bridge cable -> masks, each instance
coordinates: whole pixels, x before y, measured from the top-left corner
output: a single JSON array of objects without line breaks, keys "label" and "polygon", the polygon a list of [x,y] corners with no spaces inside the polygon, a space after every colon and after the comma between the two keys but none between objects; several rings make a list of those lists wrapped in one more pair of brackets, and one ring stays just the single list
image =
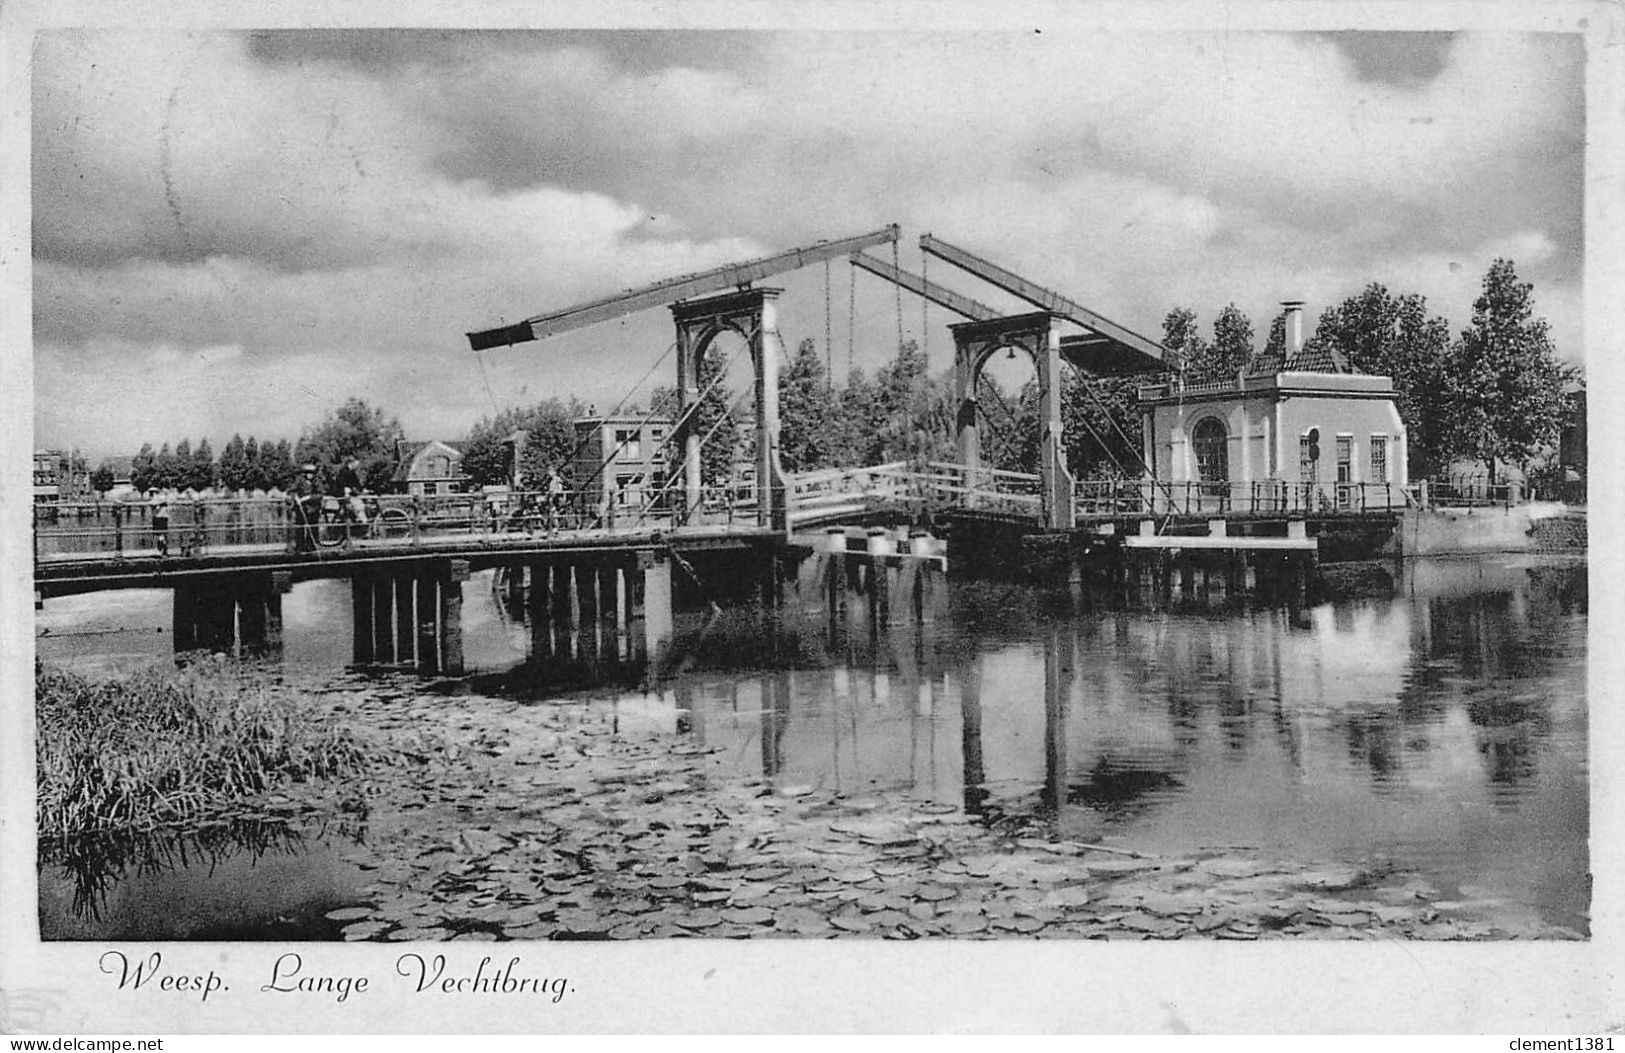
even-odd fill
[{"label": "bridge cable", "polygon": [[[620,400],[607,416],[614,416],[624,407],[631,395],[637,391],[676,348],[678,344],[674,341],[637,382],[624,393]],[[591,439],[585,435],[564,458],[550,466],[549,474],[557,473],[570,464]]]},{"label": "bridge cable", "polygon": [[[682,475],[672,474],[667,480],[655,493],[644,499],[634,524],[643,522],[661,498]],[[733,413],[753,391],[742,391],[701,439],[701,445],[708,441],[723,424],[732,418]],[[684,522],[692,513],[692,509],[685,509]],[[758,489],[762,483],[758,480]]]},{"label": "bridge cable", "polygon": [[826,355],[826,383],[833,387],[832,311],[831,300],[831,273],[832,263],[831,259],[825,259],[824,264],[825,349]]},{"label": "bridge cable", "polygon": [[[683,424],[703,403],[705,399],[727,375],[727,367],[732,364],[733,354],[728,354],[705,389],[677,420],[668,436],[653,452],[663,449],[670,444],[679,432]],[[623,440],[611,451],[607,457],[592,474],[591,478],[599,478],[619,454],[631,441],[630,433],[627,438]],[[656,409],[652,408],[642,420],[633,434],[639,433],[657,414]],[[754,331],[747,339],[747,343],[756,336]],[[610,416],[615,415],[613,410]],[[625,398],[621,401],[624,405]]]},{"label": "bridge cable", "polygon": [[[921,348],[922,354],[929,364],[929,314],[930,300],[928,296],[922,295],[920,299],[922,324],[921,337]],[[929,289],[928,266],[929,253],[921,253],[921,281],[923,289]]]},{"label": "bridge cable", "polygon": [[[1079,367],[1068,361],[1081,386],[1085,392],[1096,404],[1123,442],[1125,446],[1140,464],[1146,475],[1150,477],[1153,485],[1162,491],[1168,499],[1170,514],[1164,522],[1164,528],[1170,520],[1175,503],[1171,486],[1168,481],[1157,479],[1150,466],[1102,401],[1095,394],[1087,378]],[[1121,470],[1125,467],[1113,456],[1113,460]]]},{"label": "bridge cable", "polygon": [[[1005,399],[996,384],[989,377],[980,377],[978,387],[985,386],[1004,413],[1009,426],[993,436],[1000,440],[1000,453],[1008,455],[1011,451],[1011,445],[1019,429],[1020,421],[1015,411]],[[986,410],[982,409],[983,416],[991,428],[994,422]],[[976,399],[978,409],[982,408],[981,399]]]},{"label": "bridge cable", "polygon": [[855,368],[855,298],[857,265],[852,263],[849,272],[849,288],[848,351],[847,362],[849,379]]},{"label": "bridge cable", "polygon": [[[896,348],[894,354],[900,354],[904,343],[903,338],[904,333],[902,317],[901,296],[902,286],[893,282],[894,292],[897,338]],[[894,272],[901,272],[898,241],[893,240],[891,244],[892,254],[892,264]]]},{"label": "bridge cable", "polygon": [[482,381],[493,409],[493,415],[500,415],[500,410],[495,399],[488,377],[484,353],[476,351],[475,356],[479,366]]}]

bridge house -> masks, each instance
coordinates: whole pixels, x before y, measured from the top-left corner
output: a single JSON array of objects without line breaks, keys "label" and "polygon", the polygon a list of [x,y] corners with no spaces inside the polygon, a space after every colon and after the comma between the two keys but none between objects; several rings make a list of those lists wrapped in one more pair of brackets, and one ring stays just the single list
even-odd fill
[{"label": "bridge house", "polygon": [[1406,434],[1395,404],[1396,394],[1390,377],[1359,373],[1337,351],[1304,347],[1301,302],[1286,302],[1286,346],[1279,356],[1261,357],[1233,379],[1194,385],[1174,381],[1140,389],[1145,462],[1159,485],[1156,499],[1162,507],[1203,511],[1352,511],[1403,506],[1406,482]]}]

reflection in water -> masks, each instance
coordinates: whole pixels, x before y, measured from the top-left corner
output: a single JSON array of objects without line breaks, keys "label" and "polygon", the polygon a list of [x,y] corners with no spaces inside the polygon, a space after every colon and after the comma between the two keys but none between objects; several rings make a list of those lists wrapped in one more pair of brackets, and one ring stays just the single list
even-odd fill
[{"label": "reflection in water", "polygon": [[[1103,837],[1129,847],[1172,852],[1231,845],[1307,858],[1383,858],[1424,870],[1437,885],[1531,903],[1555,922],[1583,928],[1586,906],[1585,566],[1572,561],[1486,567],[1478,562],[1416,564],[1397,597],[1342,601],[1301,612],[1255,610],[1222,614],[1053,610],[1032,590],[955,583],[953,608],[935,624],[876,626],[858,617],[800,632],[790,657],[774,672],[696,670],[654,698],[671,706],[668,727],[720,747],[740,771],[787,785],[809,784],[857,795],[883,788],[955,805],[991,821],[1010,814],[1037,817],[1063,837]],[[718,705],[721,684],[741,703]]]},{"label": "reflection in water", "polygon": [[[337,928],[322,913],[352,895],[357,874],[333,857],[330,844],[358,834],[344,823],[304,833],[279,820],[264,818],[213,822],[195,829],[90,836],[40,843],[40,930],[43,939],[134,939],[156,934],[168,938],[205,939],[275,938],[284,939],[324,939],[333,937]],[[176,930],[175,907],[184,904],[188,931]]]},{"label": "reflection in water", "polygon": [[[995,821],[1009,815],[1042,821],[1059,837],[1097,839],[1158,853],[1242,845],[1292,858],[1388,859],[1420,871],[1443,891],[1534,905],[1553,923],[1584,929],[1588,892],[1585,660],[1587,585],[1584,561],[1511,557],[1407,562],[1391,596],[1346,600],[1298,610],[1127,610],[1073,605],[1065,595],[1004,583],[953,582],[924,618],[897,618],[851,593],[835,612],[795,594],[778,613],[751,602],[680,618],[666,678],[626,661],[623,640],[581,642],[550,635],[539,656],[521,603],[504,604],[505,590],[469,588],[464,612],[471,690],[547,702],[569,691],[612,710],[617,728],[654,727],[708,745],[741,775],[862,796],[883,788]],[[330,672],[346,662],[347,594],[312,583],[297,585],[286,607],[284,664]],[[45,616],[67,627],[96,628],[98,615],[70,616],[69,599],[48,601]],[[119,593],[129,624],[165,624],[167,613]],[[90,636],[74,647],[130,647],[125,638]],[[42,639],[46,660],[67,641]]]},{"label": "reflection in water", "polygon": [[247,821],[218,824],[182,833],[142,834],[124,833],[86,836],[41,843],[39,851],[40,866],[58,868],[72,883],[72,910],[77,917],[101,919],[109,890],[130,873],[141,876],[196,867],[214,868],[227,857],[246,853],[254,862],[268,853],[293,853],[302,839],[283,823]]}]

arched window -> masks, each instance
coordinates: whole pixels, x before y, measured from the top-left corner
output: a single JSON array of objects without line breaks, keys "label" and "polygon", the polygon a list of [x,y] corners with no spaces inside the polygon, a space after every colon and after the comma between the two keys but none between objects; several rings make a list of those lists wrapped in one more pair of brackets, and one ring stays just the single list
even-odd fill
[{"label": "arched window", "polygon": [[1215,494],[1226,493],[1228,480],[1228,436],[1226,428],[1220,419],[1209,416],[1197,423],[1192,432],[1192,439],[1199,482],[1205,483],[1204,491]]}]

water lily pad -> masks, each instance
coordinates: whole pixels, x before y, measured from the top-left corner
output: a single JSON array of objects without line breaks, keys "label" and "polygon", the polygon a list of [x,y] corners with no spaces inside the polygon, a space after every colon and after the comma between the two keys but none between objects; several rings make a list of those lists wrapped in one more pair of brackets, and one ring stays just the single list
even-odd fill
[{"label": "water lily pad", "polygon": [[1160,863],[1154,860],[1138,859],[1110,859],[1112,860],[1091,861],[1084,864],[1088,873],[1093,876],[1111,878],[1143,873],[1159,869]]},{"label": "water lily pad", "polygon": [[1350,868],[1329,868],[1305,872],[1295,876],[1294,883],[1297,887],[1308,889],[1328,891],[1344,891],[1358,887],[1367,880],[1367,875],[1358,869]]},{"label": "water lily pad", "polygon": [[751,925],[764,925],[773,921],[775,916],[773,911],[763,907],[758,906],[723,910],[722,914],[725,920],[738,924]]},{"label": "water lily pad", "polygon": [[385,934],[384,938],[392,942],[435,941],[444,940],[450,935],[449,931],[441,927],[426,927],[411,926],[399,928]]},{"label": "water lily pad", "polygon": [[357,906],[337,909],[328,912],[324,915],[329,921],[341,922],[356,921],[373,917],[378,913],[377,908],[369,906]]},{"label": "water lily pad", "polygon": [[970,935],[987,931],[989,927],[989,920],[981,915],[956,913],[944,916],[938,919],[944,931],[951,935]]},{"label": "water lily pad", "polygon": [[873,925],[864,915],[854,912],[844,912],[834,916],[829,919],[830,924],[844,931],[859,933],[866,933],[872,931]]},{"label": "water lily pad", "polygon": [[342,933],[344,940],[350,942],[374,939],[390,928],[389,923],[378,921],[358,921],[344,927]]},{"label": "water lily pad", "polygon": [[913,893],[917,898],[932,902],[940,902],[954,898],[957,894],[956,890],[944,886],[940,884],[923,884]]},{"label": "water lily pad", "polygon": [[719,924],[723,921],[723,916],[719,911],[709,908],[704,908],[679,915],[675,923],[684,928],[692,930],[701,930],[710,928]]}]

